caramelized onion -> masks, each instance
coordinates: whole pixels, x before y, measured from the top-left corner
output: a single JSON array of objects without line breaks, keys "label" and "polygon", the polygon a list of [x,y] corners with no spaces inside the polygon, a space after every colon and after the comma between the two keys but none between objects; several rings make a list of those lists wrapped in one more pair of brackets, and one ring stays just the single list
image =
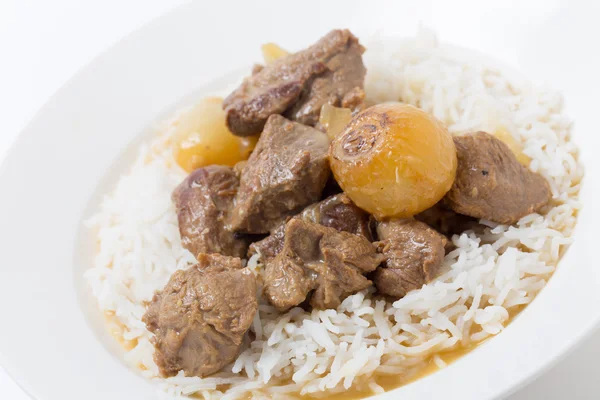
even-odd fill
[{"label": "caramelized onion", "polygon": [[360,207],[380,219],[388,217],[410,217],[433,206],[447,193],[454,181],[457,165],[456,149],[452,138],[443,124],[427,113],[413,106],[397,103],[386,103],[371,107],[356,115],[332,141],[330,149],[330,163],[336,180],[348,196]]}]

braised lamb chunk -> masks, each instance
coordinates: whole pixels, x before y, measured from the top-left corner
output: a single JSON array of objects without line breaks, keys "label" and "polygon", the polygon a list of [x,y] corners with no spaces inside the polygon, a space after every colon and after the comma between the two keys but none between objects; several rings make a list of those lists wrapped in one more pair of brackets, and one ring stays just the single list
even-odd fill
[{"label": "braised lamb chunk", "polygon": [[284,57],[265,67],[253,69],[253,74],[225,99],[223,106],[226,112],[227,125],[234,134],[244,136],[260,133],[270,115],[281,114],[301,123],[313,126],[318,122],[321,107],[327,103],[337,106],[341,105],[356,108],[362,107],[360,99],[364,97],[363,86],[366,71],[362,59],[364,49],[349,30],[333,30],[310,47],[304,50]]},{"label": "braised lamb chunk", "polygon": [[148,330],[155,334],[152,340],[155,347],[154,359],[164,377],[174,376],[182,369],[186,376],[196,376],[203,377],[217,372],[236,358],[240,350],[245,333],[250,327],[258,307],[256,296],[256,281],[254,275],[247,269],[243,267],[240,259],[216,254],[199,254],[198,264],[187,270],[176,271],[162,291],[156,293],[143,318]]},{"label": "braised lamb chunk", "polygon": [[365,99],[366,95],[363,89],[356,87],[347,93],[343,98],[341,104],[341,108],[347,108],[351,110],[353,115],[355,115],[367,107],[366,101]]},{"label": "braised lamb chunk", "polygon": [[347,31],[334,31],[324,38],[328,42],[325,48],[330,47],[335,48],[335,53],[325,57],[321,61],[326,67],[322,73],[309,79],[299,99],[284,114],[294,120],[309,125],[314,125],[318,122],[321,109],[324,104],[349,108],[353,111],[362,109],[365,95],[363,89],[366,72],[362,59],[363,48],[352,34]]},{"label": "braised lamb chunk", "polygon": [[240,184],[231,218],[231,228],[235,231],[247,233],[268,233],[284,221],[288,217],[298,212],[308,205],[319,200],[330,173],[327,154],[329,143],[326,134],[313,128],[288,120],[278,115],[273,115],[269,119],[255,149],[242,170]]},{"label": "braised lamb chunk", "polygon": [[[335,228],[339,231],[343,231],[363,236],[372,242],[372,234],[369,224],[370,220],[370,216],[365,212],[356,206],[345,194],[341,193],[329,197],[322,201],[311,205],[306,208],[300,213],[293,217],[293,219],[300,219],[308,222],[317,223],[327,227]],[[250,245],[249,256],[259,252],[264,263],[268,262],[278,254],[282,249],[285,236],[285,222],[278,227],[266,238]]]},{"label": "braised lamb chunk", "polygon": [[551,201],[551,193],[548,182],[540,175],[531,171],[519,163],[511,149],[504,143],[490,134],[483,132],[454,137],[458,160],[456,178],[452,187],[445,197],[446,204],[453,210],[458,213],[503,224],[514,224],[521,218],[531,213],[537,212]]},{"label": "braised lamb chunk", "polygon": [[445,254],[446,237],[442,235],[424,223],[411,219],[397,219],[378,223],[377,230],[379,241],[376,245],[385,258],[383,265],[376,270],[372,280],[380,293],[398,298],[404,297],[409,291],[417,289],[437,276],[443,261]]},{"label": "braised lamb chunk", "polygon": [[450,237],[455,234],[459,235],[465,231],[482,227],[475,218],[459,214],[450,209],[441,201],[432,207],[414,216],[415,219],[425,223],[444,235]]},{"label": "braised lamb chunk", "polygon": [[272,231],[272,233],[265,238],[250,245],[248,252],[248,258],[255,254],[259,254],[263,263],[268,263],[282,251],[285,236],[286,222],[282,223]]},{"label": "braised lamb chunk", "polygon": [[311,307],[319,309],[336,308],[347,296],[369,287],[372,283],[363,275],[376,269],[383,259],[382,254],[377,254],[373,245],[363,237],[299,219],[292,219],[286,224],[284,241],[282,251],[265,267],[264,284],[264,292],[269,302],[279,310],[283,311],[303,303],[308,297]]},{"label": "braised lamb chunk", "polygon": [[320,224],[327,227],[331,227],[341,231],[352,233],[363,236],[372,242],[372,234],[369,225],[370,215],[355,205],[346,194],[341,193],[329,197],[304,209],[298,216],[306,221]]},{"label": "braised lamb chunk", "polygon": [[251,75],[255,75],[262,71],[264,68],[264,66],[260,64],[254,64],[251,71]]},{"label": "braised lamb chunk", "polygon": [[248,242],[243,236],[237,235],[226,228],[226,221],[234,200],[239,184],[238,176],[231,167],[212,165],[194,171],[174,190],[172,197],[176,209],[183,246],[195,255],[199,253],[220,253],[226,255],[238,257],[244,257],[248,247]]}]

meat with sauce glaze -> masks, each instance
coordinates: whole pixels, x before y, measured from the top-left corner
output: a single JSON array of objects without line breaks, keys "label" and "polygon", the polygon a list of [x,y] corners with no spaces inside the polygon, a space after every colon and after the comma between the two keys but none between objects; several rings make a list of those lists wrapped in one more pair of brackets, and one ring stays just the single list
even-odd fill
[{"label": "meat with sauce glaze", "polygon": [[333,30],[309,48],[282,58],[269,65],[253,69],[253,73],[233,92],[225,100],[223,106],[226,112],[226,123],[233,134],[244,136],[253,135],[261,132],[268,118],[274,114],[279,114],[303,124],[313,126],[318,122],[321,108],[325,103],[357,110],[362,108],[364,97],[363,87],[366,71],[362,59],[363,48],[349,30]]},{"label": "meat with sauce glaze", "polygon": [[246,238],[236,234],[227,228],[227,221],[239,184],[238,176],[231,167],[212,165],[193,171],[174,191],[172,197],[177,212],[179,228],[183,246],[195,255],[202,253],[219,253],[225,255],[237,257],[244,257],[248,247],[248,242]]},{"label": "meat with sauce glaze", "polygon": [[[320,224],[324,226],[329,227],[363,236],[372,242],[372,235],[370,225],[370,216],[365,212],[356,206],[345,194],[341,193],[329,197],[317,203],[311,205],[292,218]],[[263,263],[267,263],[279,253],[283,247],[285,235],[285,223],[282,223],[266,238],[250,245],[249,256],[260,253]]]},{"label": "meat with sauce glaze", "polygon": [[254,151],[242,169],[239,188],[230,221],[232,230],[247,233],[262,234],[269,233],[289,217],[297,213],[307,206],[319,200],[330,174],[328,155],[329,141],[326,134],[316,129],[288,120],[280,115],[272,115],[269,119]]},{"label": "meat with sauce glaze", "polygon": [[366,288],[373,284],[364,275],[376,269],[383,259],[382,255],[377,253],[373,245],[363,237],[300,219],[292,219],[286,225],[283,247],[278,255],[265,266],[264,281],[264,293],[269,302],[279,310],[284,311],[301,304],[307,300],[312,307],[318,309],[336,308],[348,296]]},{"label": "meat with sauce glaze", "polygon": [[236,358],[240,350],[244,336],[251,324],[258,307],[256,296],[256,281],[254,276],[249,270],[243,268],[241,259],[215,254],[199,254],[198,264],[186,270],[179,270],[173,274],[163,290],[155,294],[143,318],[148,330],[154,334],[152,341],[155,347],[154,359],[163,377],[175,376],[182,369],[186,376],[198,376],[203,377],[217,372]]},{"label": "meat with sauce glaze", "polygon": [[540,175],[531,171],[520,163],[510,148],[503,142],[492,135],[484,132],[477,133],[454,137],[458,160],[458,166],[454,184],[444,199],[449,208],[458,213],[503,224],[514,224],[521,218],[527,215],[538,211],[550,202],[552,196],[548,182]]},{"label": "meat with sauce glaze", "polygon": [[374,272],[373,281],[379,292],[397,298],[403,297],[412,290],[418,289],[438,275],[445,255],[446,237],[436,231],[424,223],[411,219],[396,219],[379,223],[377,229],[379,240],[376,245],[385,258],[384,264]]}]

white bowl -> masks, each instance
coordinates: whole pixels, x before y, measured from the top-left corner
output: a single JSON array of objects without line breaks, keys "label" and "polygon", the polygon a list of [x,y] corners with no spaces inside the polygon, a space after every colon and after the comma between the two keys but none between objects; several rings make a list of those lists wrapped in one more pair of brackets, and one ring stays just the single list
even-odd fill
[{"label": "white bowl", "polygon": [[600,35],[596,11],[575,5],[547,5],[542,9],[518,2],[491,9],[480,2],[461,8],[461,2],[306,2],[299,3],[222,1],[209,4],[196,3],[180,8],[126,38],[78,73],[42,109],[18,139],[0,168],[0,241],[1,245],[0,286],[0,362],[21,386],[37,400],[94,400],[156,399],[155,389],[121,362],[122,352],[105,328],[81,275],[92,264],[93,242],[81,224],[133,159],[131,149],[148,136],[151,126],[191,98],[214,92],[238,75],[226,74],[257,61],[259,44],[273,40],[291,49],[303,47],[334,27],[348,27],[361,38],[378,31],[387,35],[413,35],[420,21],[439,32],[441,40],[480,50],[514,65],[535,82],[546,82],[564,91],[568,114],[576,120],[575,138],[587,171],[581,198],[584,206],[573,244],[548,285],[528,308],[501,334],[443,370],[397,390],[378,396],[382,399],[406,398],[487,399],[503,396],[550,365],[585,336],[600,320],[600,272],[593,251],[596,230],[600,223],[593,196],[600,182],[600,159],[592,153],[599,148],[596,92],[599,87],[600,58],[591,42]]}]

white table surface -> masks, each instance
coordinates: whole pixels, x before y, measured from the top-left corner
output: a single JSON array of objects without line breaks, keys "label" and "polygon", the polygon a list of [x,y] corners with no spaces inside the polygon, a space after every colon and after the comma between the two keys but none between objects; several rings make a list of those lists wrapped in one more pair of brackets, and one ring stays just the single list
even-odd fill
[{"label": "white table surface", "polygon": [[[0,0],[0,123],[0,160],[20,131],[54,92],[80,68],[90,61],[93,57],[130,32],[185,1],[181,0],[101,0],[93,1],[71,0]],[[536,380],[509,397],[510,400],[551,399],[600,399],[600,331],[592,337],[580,344],[576,350]],[[24,400],[29,399],[0,366],[0,399],[13,400]]]}]

